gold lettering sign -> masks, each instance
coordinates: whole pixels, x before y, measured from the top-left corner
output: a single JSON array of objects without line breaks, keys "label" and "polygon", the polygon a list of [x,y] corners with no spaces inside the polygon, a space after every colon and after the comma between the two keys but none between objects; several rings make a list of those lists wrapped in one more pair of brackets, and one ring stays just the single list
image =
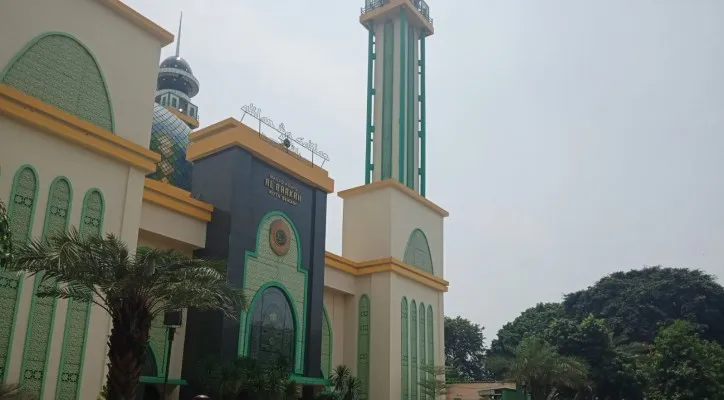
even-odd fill
[{"label": "gold lettering sign", "polygon": [[302,201],[302,197],[298,190],[295,186],[276,176],[272,175],[268,175],[264,180],[264,184],[267,189],[268,194],[292,205],[297,205]]}]

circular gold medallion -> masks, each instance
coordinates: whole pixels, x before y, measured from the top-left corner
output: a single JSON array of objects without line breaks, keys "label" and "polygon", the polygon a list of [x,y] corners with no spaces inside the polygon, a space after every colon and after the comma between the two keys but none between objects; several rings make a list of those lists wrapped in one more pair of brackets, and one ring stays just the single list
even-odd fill
[{"label": "circular gold medallion", "polygon": [[270,238],[269,238],[271,247],[275,254],[279,256],[284,256],[289,251],[290,243],[290,231],[288,226],[283,220],[279,219],[280,220],[273,221],[270,228]]}]

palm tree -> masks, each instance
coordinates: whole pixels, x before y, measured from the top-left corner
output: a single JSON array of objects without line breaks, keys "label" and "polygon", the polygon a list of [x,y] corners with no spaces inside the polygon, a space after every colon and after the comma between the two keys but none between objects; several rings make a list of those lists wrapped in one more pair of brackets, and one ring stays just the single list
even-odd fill
[{"label": "palm tree", "polygon": [[338,365],[331,374],[330,380],[332,384],[332,391],[320,395],[317,399],[328,400],[358,400],[362,382],[356,377],[351,374],[351,370],[346,365]]},{"label": "palm tree", "polygon": [[588,384],[587,369],[586,364],[579,359],[560,355],[553,346],[538,337],[532,336],[524,339],[516,349],[513,357],[494,357],[488,360],[489,367],[494,371],[504,373],[508,379],[514,380],[521,386],[530,393],[531,400],[546,400],[560,388],[571,388],[578,389],[583,388]]},{"label": "palm tree", "polygon": [[0,199],[0,267],[10,263],[12,258],[13,251],[12,250],[12,242],[10,228],[5,205]]},{"label": "palm tree", "polygon": [[34,398],[28,394],[23,392],[17,384],[8,384],[0,382],[0,400],[30,400]]},{"label": "palm tree", "polygon": [[84,237],[75,229],[44,240],[33,240],[16,248],[14,263],[10,264],[11,270],[28,272],[54,284],[39,285],[38,296],[61,298],[93,303],[105,310],[111,317],[112,328],[108,343],[109,370],[107,374],[108,400],[132,400],[136,398],[136,392],[146,352],[152,320],[169,310],[187,308],[222,311],[227,317],[236,318],[245,301],[240,292],[227,284],[224,266],[216,262],[192,259],[173,251],[149,250],[130,251],[124,242],[112,234],[102,237]]}]

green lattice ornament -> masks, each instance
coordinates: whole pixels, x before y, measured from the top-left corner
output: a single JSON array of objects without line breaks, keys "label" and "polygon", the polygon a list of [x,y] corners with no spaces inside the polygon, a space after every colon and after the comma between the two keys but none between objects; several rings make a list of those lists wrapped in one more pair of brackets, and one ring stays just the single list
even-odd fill
[{"label": "green lattice ornament", "polygon": [[7,211],[4,203],[0,199],[0,267],[7,265],[11,261],[12,255],[12,243],[9,223],[7,215]]}]

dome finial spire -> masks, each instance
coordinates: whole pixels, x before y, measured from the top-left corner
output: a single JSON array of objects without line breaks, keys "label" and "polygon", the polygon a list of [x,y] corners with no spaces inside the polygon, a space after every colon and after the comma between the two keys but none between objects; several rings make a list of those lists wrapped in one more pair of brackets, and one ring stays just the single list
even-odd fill
[{"label": "dome finial spire", "polygon": [[179,24],[176,47],[176,57],[179,57],[180,55],[181,36],[182,24],[183,17],[183,13],[181,10],[181,13],[179,23]]}]

